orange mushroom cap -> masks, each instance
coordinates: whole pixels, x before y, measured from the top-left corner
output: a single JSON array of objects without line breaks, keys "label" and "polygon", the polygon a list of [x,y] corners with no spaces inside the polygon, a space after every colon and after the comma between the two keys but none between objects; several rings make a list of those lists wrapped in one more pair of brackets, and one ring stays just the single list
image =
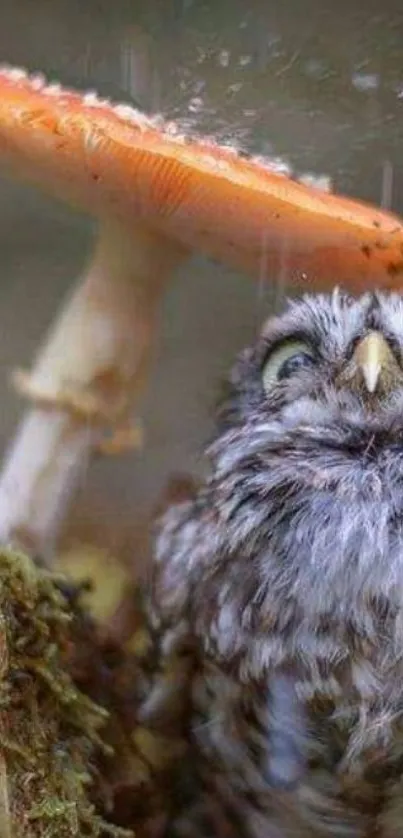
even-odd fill
[{"label": "orange mushroom cap", "polygon": [[358,290],[372,286],[398,288],[403,274],[403,228],[401,220],[392,214],[360,202],[319,191],[272,171],[260,161],[248,160],[231,151],[204,140],[190,139],[180,134],[174,125],[150,118],[126,105],[114,105],[90,93],[82,95],[45,82],[44,77],[28,76],[23,70],[4,68],[0,70],[0,165],[100,218],[110,215],[129,225],[137,219],[186,245],[226,264],[260,277],[274,278],[280,269],[286,270],[287,281],[309,288],[345,284]]}]

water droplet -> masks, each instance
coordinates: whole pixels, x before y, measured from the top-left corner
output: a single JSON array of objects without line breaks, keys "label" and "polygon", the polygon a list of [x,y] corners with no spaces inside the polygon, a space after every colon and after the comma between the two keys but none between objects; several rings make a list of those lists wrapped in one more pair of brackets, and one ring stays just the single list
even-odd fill
[{"label": "water droplet", "polygon": [[194,97],[189,101],[188,106],[188,110],[192,112],[193,113],[199,113],[203,108],[203,99],[200,97]]},{"label": "water droplet", "polygon": [[263,156],[259,155],[253,158],[256,163],[267,169],[271,172],[275,172],[276,174],[281,175],[285,177],[292,177],[292,168],[288,162],[283,158],[279,156],[275,156],[271,155],[262,157]]},{"label": "water droplet", "polygon": [[354,87],[361,92],[367,92],[378,89],[380,81],[378,74],[375,74],[358,72],[353,74],[351,80]]},{"label": "water droplet", "polygon": [[330,177],[326,175],[320,175],[313,173],[305,173],[298,177],[299,182],[307,186],[326,192],[332,192],[332,181]]},{"label": "water droplet", "polygon": [[228,67],[230,60],[230,52],[224,49],[219,52],[218,57],[218,63],[223,67]]},{"label": "water droplet", "polygon": [[241,90],[243,86],[242,82],[236,82],[238,83],[234,83],[228,86],[228,92],[233,93],[237,93]]},{"label": "water droplet", "polygon": [[206,51],[199,47],[196,47],[198,55],[197,58],[196,63],[199,64],[203,63],[206,59],[207,55]]}]

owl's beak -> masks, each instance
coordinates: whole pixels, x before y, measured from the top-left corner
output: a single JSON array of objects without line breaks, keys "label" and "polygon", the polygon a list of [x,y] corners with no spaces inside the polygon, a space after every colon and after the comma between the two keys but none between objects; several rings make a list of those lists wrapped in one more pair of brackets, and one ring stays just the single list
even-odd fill
[{"label": "owl's beak", "polygon": [[383,390],[392,389],[402,375],[402,371],[391,349],[383,335],[377,331],[371,331],[356,345],[352,360],[352,367],[353,379],[361,378],[369,394],[373,394],[381,386]]}]

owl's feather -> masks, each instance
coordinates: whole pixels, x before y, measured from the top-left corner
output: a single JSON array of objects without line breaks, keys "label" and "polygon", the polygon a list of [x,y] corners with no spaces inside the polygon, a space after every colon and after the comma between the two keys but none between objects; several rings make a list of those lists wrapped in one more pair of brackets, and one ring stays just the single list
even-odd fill
[{"label": "owl's feather", "polygon": [[[185,640],[192,652],[192,663],[174,683],[180,695],[189,697],[189,733],[195,809],[187,800],[177,833],[191,835],[224,834],[252,838],[399,838],[403,833],[403,493],[403,382],[400,372],[403,354],[403,302],[399,296],[367,295],[355,300],[336,291],[331,297],[316,296],[289,303],[283,315],[268,321],[256,345],[242,354],[232,374],[230,395],[219,414],[217,435],[207,451],[211,471],[195,498],[172,507],[162,518],[157,535],[153,595],[154,622],[165,634],[161,656]],[[345,376],[358,342],[375,329],[387,342],[396,372],[388,387],[371,394]],[[309,345],[315,362],[276,382],[267,392],[263,385],[263,369],[275,346],[294,339]]]}]

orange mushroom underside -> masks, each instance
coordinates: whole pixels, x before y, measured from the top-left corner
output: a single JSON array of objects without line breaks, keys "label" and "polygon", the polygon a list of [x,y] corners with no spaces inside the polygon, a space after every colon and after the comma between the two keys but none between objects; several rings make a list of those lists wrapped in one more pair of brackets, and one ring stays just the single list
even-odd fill
[{"label": "orange mushroom underside", "polygon": [[191,139],[179,134],[175,126],[158,119],[150,119],[126,105],[114,105],[91,94],[79,94],[45,82],[42,77],[28,76],[23,70],[0,68],[0,166],[83,210],[103,219],[109,215],[129,226],[139,220],[191,248],[256,277],[270,279],[285,269],[288,282],[307,288],[346,284],[356,290],[374,286],[398,289],[403,276],[403,228],[401,220],[392,214],[363,203],[316,190],[272,171],[260,161],[247,160],[232,151],[203,140]]}]

